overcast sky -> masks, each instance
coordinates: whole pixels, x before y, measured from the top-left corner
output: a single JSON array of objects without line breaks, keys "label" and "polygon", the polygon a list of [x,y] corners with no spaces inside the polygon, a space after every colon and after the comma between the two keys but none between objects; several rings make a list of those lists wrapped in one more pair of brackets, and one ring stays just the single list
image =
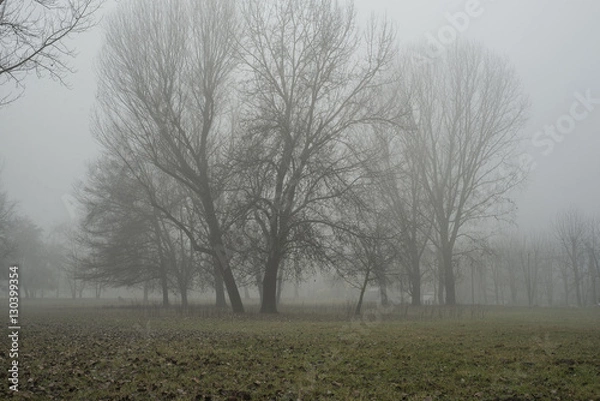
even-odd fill
[{"label": "overcast sky", "polygon": [[[366,16],[371,11],[384,14],[398,24],[400,42],[407,43],[441,37],[448,42],[451,35],[478,40],[494,51],[509,58],[515,67],[532,102],[531,117],[525,133],[538,139],[535,143],[529,142],[523,150],[536,165],[526,188],[514,196],[519,207],[518,221],[525,230],[547,225],[559,210],[574,206],[600,217],[600,23],[600,0],[563,1],[551,0],[442,1],[436,0],[356,0],[358,13]],[[98,154],[98,148],[89,131],[90,111],[94,105],[95,89],[94,61],[102,42],[102,25],[72,41],[79,51],[73,64],[78,71],[67,78],[71,90],[47,79],[28,77],[24,97],[0,110],[0,161],[3,165],[0,182],[11,198],[19,202],[21,212],[46,229],[70,217],[65,204],[75,182],[84,178],[86,165]],[[552,137],[546,126],[558,126]],[[105,8],[106,13],[115,8],[110,1]],[[467,20],[462,16],[472,14]]]}]

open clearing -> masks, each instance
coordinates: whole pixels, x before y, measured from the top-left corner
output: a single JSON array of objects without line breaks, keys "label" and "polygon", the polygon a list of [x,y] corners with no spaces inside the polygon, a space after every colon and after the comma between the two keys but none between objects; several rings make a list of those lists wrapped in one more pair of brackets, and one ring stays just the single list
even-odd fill
[{"label": "open clearing", "polygon": [[[19,359],[19,393],[10,392],[5,379],[0,398],[43,400],[423,400],[600,400],[600,309],[513,309],[507,308],[473,309],[466,307],[451,310],[431,307],[406,310],[401,308],[367,311],[362,319],[352,321],[345,317],[343,308],[291,308],[275,316],[262,316],[252,313],[242,317],[198,307],[184,317],[175,310],[131,308],[73,307],[67,303],[50,305],[44,300],[23,303]],[[9,363],[7,339],[1,354],[4,373]]]}]

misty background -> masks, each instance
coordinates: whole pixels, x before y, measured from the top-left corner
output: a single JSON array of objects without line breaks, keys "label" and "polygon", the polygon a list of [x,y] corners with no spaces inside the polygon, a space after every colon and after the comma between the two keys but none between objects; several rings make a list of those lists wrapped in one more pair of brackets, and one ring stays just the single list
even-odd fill
[{"label": "misty background", "polygon": [[[70,89],[46,78],[40,79],[33,74],[24,79],[26,89],[22,97],[0,110],[0,159],[2,167],[2,183],[10,198],[18,202],[18,210],[46,230],[70,218],[69,207],[73,185],[84,178],[86,165],[97,156],[99,149],[89,131],[90,113],[94,105],[96,82],[94,67],[103,36],[102,20],[97,27],[70,40],[78,53],[72,64],[76,72],[65,77]],[[478,40],[493,51],[509,58],[521,79],[525,93],[529,94],[532,106],[525,133],[530,137],[568,112],[576,94],[590,91],[593,98],[600,99],[600,53],[598,49],[600,3],[593,0],[584,0],[576,2],[538,0],[525,2],[507,0],[479,2],[482,11],[479,17],[471,19],[466,29],[457,36]],[[525,188],[514,195],[518,206],[517,222],[524,231],[547,226],[559,210],[574,206],[589,214],[598,214],[600,210],[600,186],[598,182],[600,167],[600,103],[587,117],[548,152],[546,147],[536,147],[530,142],[523,144],[523,151],[531,156],[536,164]],[[383,13],[397,23],[399,40],[402,45],[426,39],[428,33],[434,36],[444,27],[450,25],[447,15],[464,11],[468,1],[427,1],[357,0],[355,4],[360,17],[365,19],[370,12]],[[115,8],[117,2],[109,1],[103,7],[100,14],[106,14]]]}]

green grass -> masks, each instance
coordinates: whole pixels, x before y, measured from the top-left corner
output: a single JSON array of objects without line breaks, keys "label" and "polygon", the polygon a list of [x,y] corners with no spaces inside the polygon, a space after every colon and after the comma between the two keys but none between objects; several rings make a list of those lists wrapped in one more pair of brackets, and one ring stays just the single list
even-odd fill
[{"label": "green grass", "polygon": [[[277,316],[234,316],[228,313],[209,313],[209,308],[193,307],[190,317],[158,309],[127,308],[71,307],[67,303],[48,307],[25,305],[22,310],[23,320],[20,343],[20,390],[18,395],[8,391],[8,383],[2,386],[0,398],[42,400],[429,400],[600,400],[600,309],[508,309],[432,308],[388,310],[366,313],[362,319],[349,321],[345,305],[314,308],[289,307]],[[1,364],[8,368],[8,343],[3,343]]]}]

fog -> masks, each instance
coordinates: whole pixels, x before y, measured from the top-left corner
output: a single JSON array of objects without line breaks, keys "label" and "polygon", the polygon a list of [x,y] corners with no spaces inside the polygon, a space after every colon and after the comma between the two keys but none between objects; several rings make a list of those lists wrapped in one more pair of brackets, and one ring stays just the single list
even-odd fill
[{"label": "fog", "polygon": [[[90,134],[89,123],[95,96],[94,62],[102,42],[102,22],[98,27],[71,40],[78,53],[73,62],[76,73],[66,76],[67,88],[56,82],[31,75],[24,82],[26,89],[22,97],[13,103],[0,109],[0,159],[3,165],[2,183],[12,199],[18,201],[20,210],[45,229],[69,219],[67,204],[74,183],[84,178],[85,166],[98,154],[98,148]],[[592,0],[573,2],[540,0],[523,2],[515,0],[482,1],[480,17],[471,19],[459,36],[478,40],[495,51],[508,57],[515,67],[531,100],[531,114],[526,129],[532,136],[568,112],[578,93],[585,94],[587,90],[595,100],[600,98],[600,54],[597,50],[597,39],[600,35],[600,4]],[[598,177],[600,170],[600,105],[597,100],[586,119],[577,122],[576,127],[549,151],[547,145],[535,147],[531,142],[524,144],[523,150],[532,156],[536,166],[525,189],[514,195],[519,208],[517,222],[525,229],[546,226],[559,210],[575,205],[592,214],[599,214],[600,192]],[[425,40],[451,24],[445,15],[465,11],[466,1],[410,1],[358,0],[355,7],[365,19],[369,12],[382,13],[397,22],[401,44]],[[108,2],[103,8],[104,14],[114,8],[115,4]]]},{"label": "fog", "polygon": [[[9,382],[0,388],[0,400],[19,392],[26,399],[329,400],[545,399],[591,400],[600,394],[598,354],[600,313],[600,8],[599,0],[353,0],[354,8],[338,0],[0,0],[0,266],[5,267],[0,283],[8,317],[4,367]],[[44,47],[59,26],[73,33],[62,48]],[[60,72],[63,60],[71,67],[62,80]],[[90,14],[99,20],[90,30],[86,25]]]}]

